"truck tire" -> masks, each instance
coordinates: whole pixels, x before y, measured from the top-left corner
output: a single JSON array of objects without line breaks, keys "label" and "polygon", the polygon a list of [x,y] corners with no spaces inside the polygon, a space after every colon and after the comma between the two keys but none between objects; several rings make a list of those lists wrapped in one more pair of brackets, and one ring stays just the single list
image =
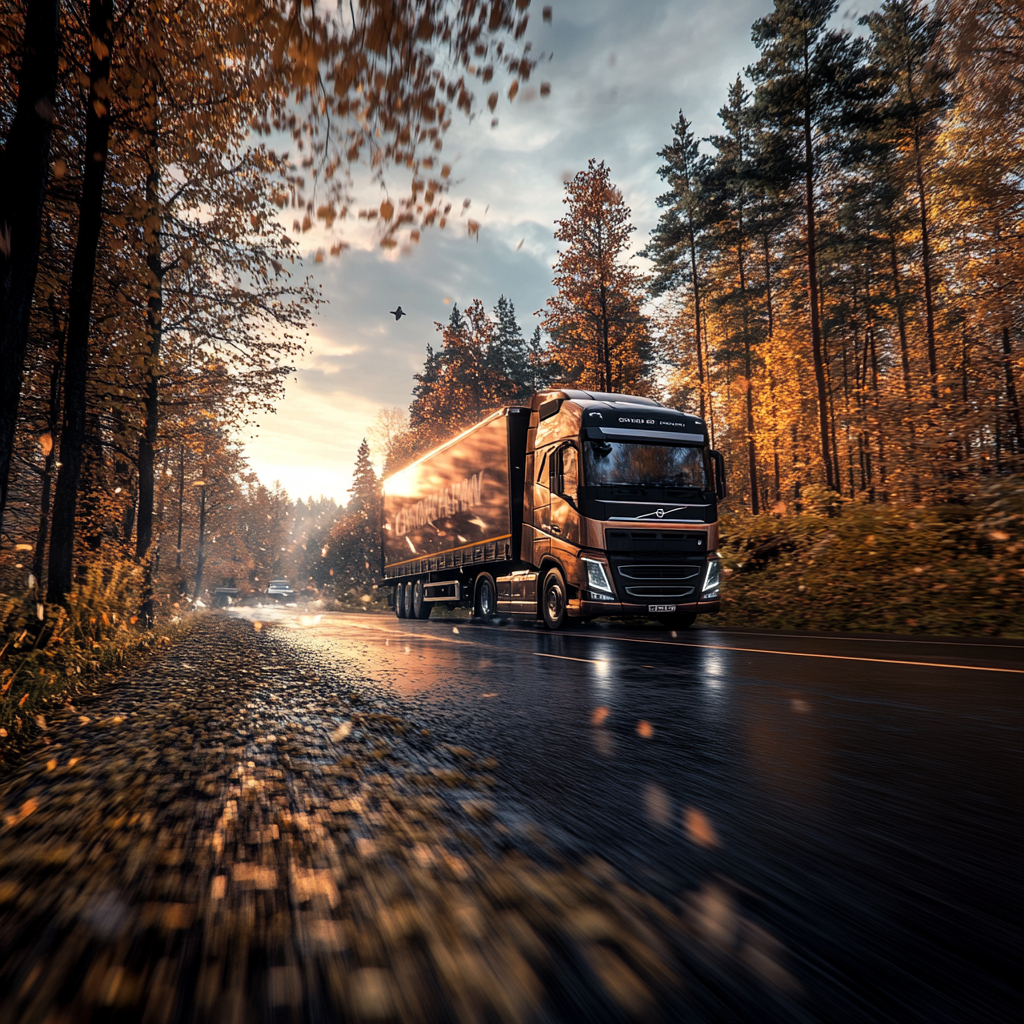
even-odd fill
[{"label": "truck tire", "polygon": [[413,585],[411,581],[405,584],[404,591],[404,610],[406,619],[415,619],[413,608]]},{"label": "truck tire", "polygon": [[405,585],[400,583],[395,586],[394,596],[395,614],[400,619],[406,618],[405,601]]},{"label": "truck tire", "polygon": [[681,613],[669,614],[658,616],[659,620],[665,628],[673,630],[682,630],[687,629],[695,623],[697,615],[694,611],[690,613]]},{"label": "truck tire", "polygon": [[496,590],[496,585],[492,575],[485,572],[477,576],[475,591],[474,614],[479,617],[485,619],[493,618],[497,613]]},{"label": "truck tire", "polygon": [[412,610],[414,619],[425,620],[429,618],[432,612],[433,604],[424,600],[425,596],[424,581],[421,579],[416,579],[412,585]]},{"label": "truck tire", "polygon": [[541,611],[544,622],[549,630],[556,631],[565,627],[567,620],[567,590],[563,575],[558,568],[551,568],[545,576],[542,589],[541,604]]}]

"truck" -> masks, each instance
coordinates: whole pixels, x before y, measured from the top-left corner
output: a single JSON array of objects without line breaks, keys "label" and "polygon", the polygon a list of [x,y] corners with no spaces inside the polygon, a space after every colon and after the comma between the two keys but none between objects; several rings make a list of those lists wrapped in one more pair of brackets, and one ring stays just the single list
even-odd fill
[{"label": "truck", "polygon": [[641,396],[592,392],[565,388],[538,392],[527,406],[504,407],[383,480],[381,528],[381,577],[398,618],[428,619],[435,604],[469,606],[476,617],[541,619],[550,631],[601,616],[653,617],[672,630],[690,627],[698,615],[717,612],[720,606],[720,566],[717,506],[727,494],[724,459],[710,447],[704,420]]}]

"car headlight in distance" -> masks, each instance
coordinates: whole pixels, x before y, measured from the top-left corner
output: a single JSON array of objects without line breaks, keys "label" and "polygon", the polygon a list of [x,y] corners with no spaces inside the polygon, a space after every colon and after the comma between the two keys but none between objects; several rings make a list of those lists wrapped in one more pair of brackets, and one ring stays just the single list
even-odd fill
[{"label": "car headlight in distance", "polygon": [[590,590],[612,594],[613,590],[603,563],[592,559],[583,558],[582,560],[587,569],[587,585]]},{"label": "car headlight in distance", "polygon": [[708,561],[704,582],[702,589],[702,596],[705,598],[717,596],[720,586],[720,579],[721,561],[717,558],[713,558]]}]

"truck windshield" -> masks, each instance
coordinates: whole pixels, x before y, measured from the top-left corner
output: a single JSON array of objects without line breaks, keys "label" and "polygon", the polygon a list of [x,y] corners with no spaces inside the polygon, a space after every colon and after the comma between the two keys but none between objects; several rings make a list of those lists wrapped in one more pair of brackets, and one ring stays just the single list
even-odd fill
[{"label": "truck windshield", "polygon": [[689,487],[703,490],[707,488],[702,448],[691,447],[600,441],[591,441],[584,445],[584,483],[589,486],[619,486],[626,485],[656,487]]}]

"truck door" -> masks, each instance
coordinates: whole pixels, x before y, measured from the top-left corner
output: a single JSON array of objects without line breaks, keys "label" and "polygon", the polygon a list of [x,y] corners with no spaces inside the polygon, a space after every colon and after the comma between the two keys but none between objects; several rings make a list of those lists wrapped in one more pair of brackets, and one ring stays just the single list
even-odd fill
[{"label": "truck door", "polygon": [[551,464],[550,481],[550,531],[552,535],[568,543],[578,545],[580,541],[580,516],[577,509],[579,481],[579,454],[574,445],[564,445],[556,451],[549,460]]},{"label": "truck door", "polygon": [[552,448],[547,448],[537,452],[535,456],[535,478],[532,484],[533,490],[533,525],[537,528],[534,532],[533,559],[536,564],[542,555],[548,553],[550,546],[550,515],[549,464]]}]

